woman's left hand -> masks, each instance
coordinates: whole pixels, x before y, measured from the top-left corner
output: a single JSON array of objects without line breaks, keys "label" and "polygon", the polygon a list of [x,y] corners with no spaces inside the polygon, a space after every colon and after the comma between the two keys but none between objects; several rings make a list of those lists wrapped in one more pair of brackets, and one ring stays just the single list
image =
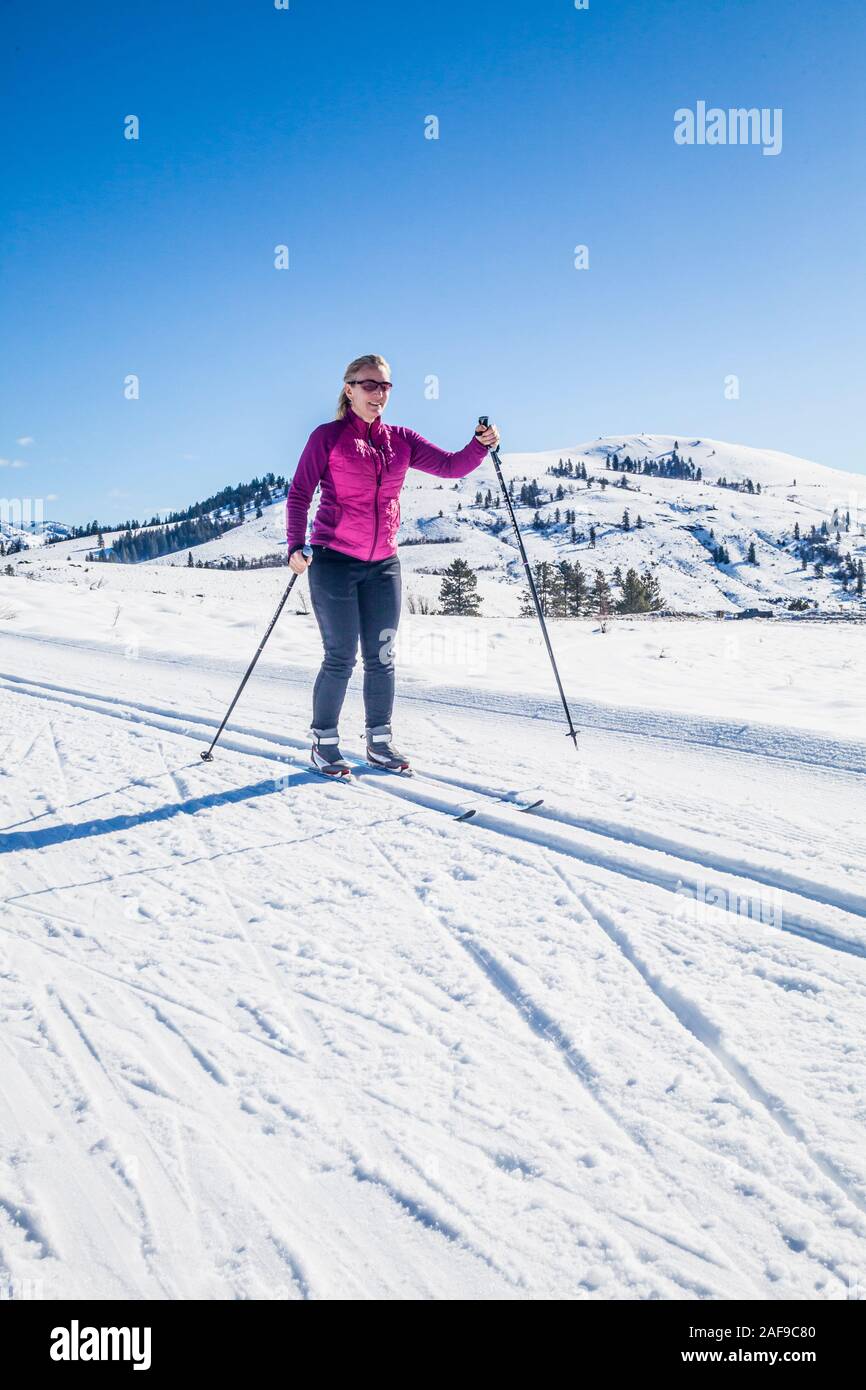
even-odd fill
[{"label": "woman's left hand", "polygon": [[495,423],[485,428],[478,426],[475,432],[475,437],[484,445],[489,449],[498,447],[500,436],[499,431]]}]

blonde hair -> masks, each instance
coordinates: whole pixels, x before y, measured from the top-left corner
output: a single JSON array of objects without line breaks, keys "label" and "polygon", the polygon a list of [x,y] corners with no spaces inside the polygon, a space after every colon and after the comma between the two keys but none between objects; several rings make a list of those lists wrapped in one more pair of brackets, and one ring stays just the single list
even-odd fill
[{"label": "blonde hair", "polygon": [[[350,362],[345,371],[343,380],[344,385],[355,377],[357,373],[365,368],[376,368],[390,377],[390,367],[388,363],[383,357],[373,354],[367,354],[359,357]],[[342,387],[338,400],[335,418],[344,418],[349,408],[349,399]]]}]

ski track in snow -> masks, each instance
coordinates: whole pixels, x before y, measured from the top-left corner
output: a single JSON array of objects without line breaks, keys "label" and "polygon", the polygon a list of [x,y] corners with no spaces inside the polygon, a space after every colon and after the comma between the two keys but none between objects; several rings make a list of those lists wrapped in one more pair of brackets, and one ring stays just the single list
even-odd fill
[{"label": "ski track in snow", "polygon": [[[473,758],[492,714],[517,715],[519,699],[415,684],[400,694],[453,736],[449,769],[400,781],[359,767],[358,785],[331,786],[306,770],[307,743],[279,731],[267,673],[206,766],[198,757],[220,720],[148,694],[167,681],[148,655],[135,664],[136,699],[111,689],[111,662],[94,679],[92,650],[78,642],[74,679],[4,670],[0,699],[27,755],[0,778],[4,878],[0,965],[3,1066],[0,1078],[0,1268],[8,1280],[42,1280],[48,1297],[95,1297],[842,1298],[864,1271],[866,1196],[857,1018],[866,1001],[866,887],[855,849],[833,878],[832,829],[799,821],[796,806],[756,807],[754,824],[786,826],[771,839],[721,838],[658,821],[664,798],[628,803],[629,760],[674,747],[684,776],[717,778],[716,794],[783,775],[798,796],[810,787],[825,809],[850,792],[866,766],[861,745],[788,730],[582,706],[581,768],[543,775],[545,804],[529,815],[499,799],[526,785],[530,760],[497,743],[503,765],[493,786]],[[534,748],[548,748],[555,704],[535,701]],[[307,701],[306,679],[287,672],[280,693]],[[750,912],[754,895],[772,895],[769,918]],[[173,662],[175,684],[197,673]],[[232,663],[213,667],[233,689]],[[471,823],[452,823],[470,805],[478,808]],[[612,732],[626,750],[611,764]]]},{"label": "ski track in snow", "polygon": [[[457,815],[462,809],[486,802],[495,805],[499,814],[475,816],[473,825],[549,846],[594,865],[678,892],[687,891],[690,864],[715,875],[715,886],[723,886],[723,877],[728,874],[748,890],[752,885],[773,890],[866,918],[866,894],[841,891],[831,884],[814,884],[803,875],[771,872],[741,859],[693,850],[687,845],[645,830],[635,830],[543,805],[533,816],[556,825],[559,833],[505,819],[508,809],[495,789],[479,784],[426,773],[422,779],[388,780],[387,784],[356,759],[364,789]],[[205,743],[213,725],[200,716],[79,691],[71,692],[52,685],[50,696],[18,680],[13,688],[18,692],[78,705],[84,709],[104,712],[117,717],[188,735],[196,724],[202,728],[201,741]],[[859,939],[836,933],[786,904],[779,929],[805,936],[831,949],[866,957],[866,935]],[[309,772],[308,760],[297,756],[307,743],[234,724],[232,733],[221,740],[224,748],[262,753],[253,743],[237,743],[239,733],[270,745],[281,762],[295,762],[301,779],[320,780]],[[423,790],[424,783],[465,792],[463,807]],[[641,859],[616,853],[594,843],[594,836],[646,853]],[[588,843],[561,834],[571,828],[586,832]],[[22,830],[20,844],[30,843],[33,837]],[[6,836],[4,845],[14,849],[16,841]],[[261,784],[259,794],[269,794],[269,784]]]},{"label": "ski track in snow", "polygon": [[[866,775],[866,742],[841,736],[823,737],[805,729],[793,729],[759,722],[742,723],[711,717],[695,717],[681,713],[657,712],[623,704],[609,705],[571,695],[568,700],[578,731],[608,732],[637,738],[691,744],[786,762],[801,762],[809,767]],[[470,691],[409,676],[401,685],[400,700],[488,713],[525,722],[527,718],[560,726],[564,717],[559,700],[483,688]],[[255,681],[271,681],[283,688],[288,684],[299,686],[306,695],[312,672],[283,663],[276,668],[263,658],[256,666]],[[104,654],[105,644],[98,641],[59,639],[16,633],[16,639]],[[196,660],[192,670],[243,675],[245,662]],[[148,660],[176,668],[190,664],[171,653],[148,652]],[[4,679],[18,679],[4,672]]]}]

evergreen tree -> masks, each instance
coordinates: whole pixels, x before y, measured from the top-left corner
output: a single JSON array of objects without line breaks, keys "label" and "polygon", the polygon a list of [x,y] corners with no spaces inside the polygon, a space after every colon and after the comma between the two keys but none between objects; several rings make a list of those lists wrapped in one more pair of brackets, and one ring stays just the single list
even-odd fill
[{"label": "evergreen tree", "polygon": [[612,610],[613,603],[610,587],[603,571],[599,569],[596,573],[591,596],[591,606],[601,619],[608,617]]},{"label": "evergreen tree", "polygon": [[625,532],[630,530],[630,521],[628,509],[626,509],[623,514],[622,523],[622,528]]},{"label": "evergreen tree", "polygon": [[660,593],[658,582],[650,569],[646,568],[641,576],[631,567],[627,572],[623,588],[622,597],[616,606],[620,613],[641,613],[655,611],[663,607],[663,600]]},{"label": "evergreen tree", "polygon": [[[553,565],[547,561],[539,561],[533,567],[533,577],[542,613],[545,617],[551,616],[555,600],[555,578]],[[521,600],[520,616],[534,616],[536,611],[530,590],[526,588],[522,593]]]},{"label": "evergreen tree", "polygon": [[641,581],[649,611],[657,611],[665,605],[661,594],[658,580],[650,568],[646,566],[641,577]]},{"label": "evergreen tree", "polygon": [[754,541],[751,541],[748,548],[747,562],[753,565],[758,565]]},{"label": "evergreen tree", "polygon": [[439,601],[441,613],[445,615],[476,616],[483,599],[477,592],[477,575],[464,560],[458,558],[446,569],[440,587]]},{"label": "evergreen tree", "polygon": [[624,581],[622,597],[617,604],[617,610],[621,613],[638,613],[647,611],[647,605],[640,577],[634,568],[629,568]]},{"label": "evergreen tree", "polygon": [[562,617],[578,617],[586,610],[589,598],[588,585],[585,574],[579,563],[563,560],[558,566],[553,578],[551,597],[551,616]]}]

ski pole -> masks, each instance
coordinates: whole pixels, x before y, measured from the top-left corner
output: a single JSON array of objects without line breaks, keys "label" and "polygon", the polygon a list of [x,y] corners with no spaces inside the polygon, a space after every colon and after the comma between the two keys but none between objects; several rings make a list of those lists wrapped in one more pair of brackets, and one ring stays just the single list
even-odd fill
[{"label": "ski pole", "polygon": [[[526,552],[520,530],[502,472],[498,448],[490,450],[500,488],[506,503],[517,541],[530,591],[541,627],[561,700],[568,724],[568,735],[572,740],[577,752],[577,732],[575,728],[559,674],[543,612]],[[480,416],[479,424],[486,427],[489,422],[487,416]]]},{"label": "ski pole", "polygon": [[[218,740],[270,635],[276,623],[298,577],[298,573],[294,573],[272,619],[230,705],[221,724],[208,749],[200,753],[201,759],[205,761],[213,761],[212,751]],[[312,555],[312,549],[308,546],[304,546],[302,552],[308,560]]]}]

